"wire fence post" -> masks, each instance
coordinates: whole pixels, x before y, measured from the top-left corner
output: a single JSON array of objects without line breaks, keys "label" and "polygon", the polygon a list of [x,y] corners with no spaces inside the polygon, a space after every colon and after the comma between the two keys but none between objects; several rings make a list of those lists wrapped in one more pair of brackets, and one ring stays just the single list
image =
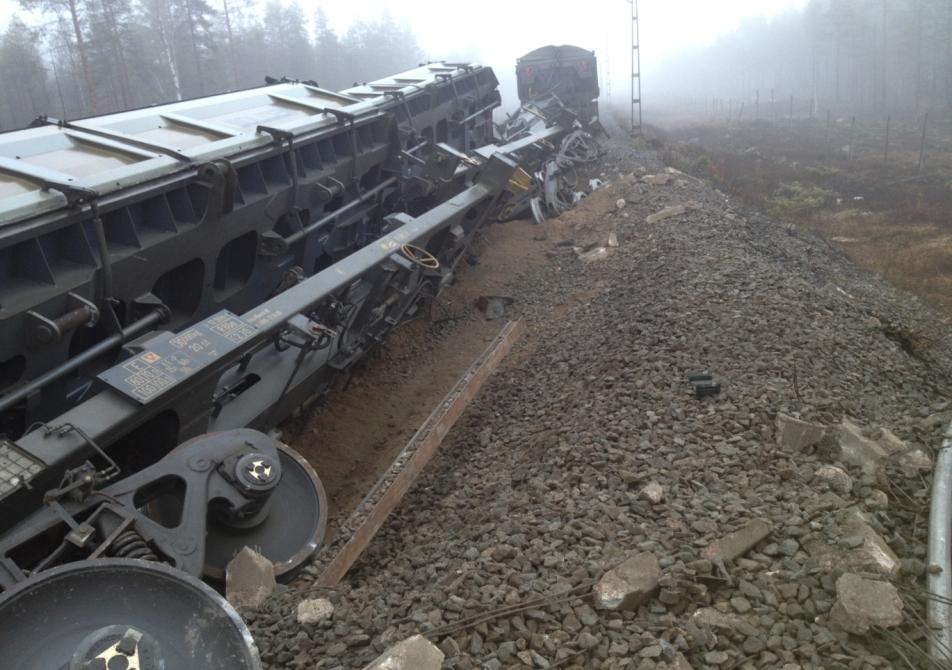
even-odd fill
[{"label": "wire fence post", "polygon": [[825,145],[828,156],[830,151],[831,137],[831,113],[829,108],[826,113],[826,140]]},{"label": "wire fence post", "polygon": [[848,151],[848,162],[852,163],[854,152],[855,132],[856,118],[854,114],[851,120],[850,134],[849,138]]},{"label": "wire fence post", "polygon": [[888,115],[887,118],[885,135],[884,152],[884,168],[888,160],[889,142],[890,137],[891,115]]},{"label": "wire fence post", "polygon": [[923,119],[918,166],[917,170],[919,174],[921,174],[924,166],[924,156],[927,128],[929,113],[925,112]]}]

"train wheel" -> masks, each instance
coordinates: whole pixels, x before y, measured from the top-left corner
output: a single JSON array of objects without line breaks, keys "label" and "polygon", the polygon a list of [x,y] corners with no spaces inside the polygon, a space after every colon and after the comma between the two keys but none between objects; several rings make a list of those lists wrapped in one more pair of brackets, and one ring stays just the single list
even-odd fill
[{"label": "train wheel", "polygon": [[73,563],[44,571],[19,584],[0,596],[0,656],[3,666],[25,670],[111,670],[115,668],[143,670],[261,670],[261,664],[255,643],[241,618],[221,596],[199,580],[163,564],[130,559],[98,559]]},{"label": "train wheel", "polygon": [[207,522],[204,575],[211,580],[224,581],[226,564],[245,547],[250,547],[273,562],[276,576],[292,576],[318,549],[323,539],[327,522],[327,499],[322,483],[313,469],[304,458],[288,446],[279,443],[279,453],[282,476],[280,482],[271,495],[268,517],[260,524],[251,528],[237,528],[211,518]]}]

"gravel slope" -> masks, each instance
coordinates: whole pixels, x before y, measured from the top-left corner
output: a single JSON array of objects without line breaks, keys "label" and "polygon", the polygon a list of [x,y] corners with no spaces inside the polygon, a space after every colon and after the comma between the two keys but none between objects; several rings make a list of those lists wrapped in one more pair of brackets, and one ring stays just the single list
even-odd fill
[{"label": "gravel slope", "polygon": [[[305,576],[256,612],[245,612],[269,668],[360,668],[389,644],[421,632],[444,650],[446,668],[661,668],[665,667],[804,668],[904,667],[895,640],[919,638],[930,474],[890,457],[873,468],[842,462],[834,430],[845,415],[869,431],[885,426],[910,447],[935,448],[950,412],[952,341],[936,314],[853,265],[820,239],[732,206],[705,184],[679,173],[665,186],[641,183],[638,176],[665,170],[652,153],[634,153],[617,142],[611,148],[605,173],[611,183],[545,229],[548,263],[531,267],[509,288],[529,332],[447,440],[442,451],[338,591],[317,591]],[[856,504],[902,562],[891,579],[907,601],[901,628],[850,636],[829,621],[838,578],[848,565],[836,554],[856,548],[842,514]],[[604,573],[636,552],[652,552],[663,568],[659,592],[632,612],[596,611],[587,594]],[[757,518],[768,520],[771,535],[741,557],[719,565],[704,552],[715,540]],[[777,445],[777,414],[792,415],[832,427],[829,436],[811,449],[790,450]],[[318,624],[299,624],[294,617],[299,600],[327,596],[336,604],[333,616]],[[604,243],[613,229],[620,244],[603,258],[584,263],[566,241]],[[719,396],[697,399],[685,377],[708,371],[723,385]],[[650,224],[645,217],[678,203],[690,205],[684,213]],[[851,484],[814,475],[825,464],[839,464]],[[664,498],[656,504],[642,490],[651,482],[660,485]],[[913,667],[923,667],[914,650],[905,649]],[[850,571],[870,577],[869,566],[849,566]]]}]

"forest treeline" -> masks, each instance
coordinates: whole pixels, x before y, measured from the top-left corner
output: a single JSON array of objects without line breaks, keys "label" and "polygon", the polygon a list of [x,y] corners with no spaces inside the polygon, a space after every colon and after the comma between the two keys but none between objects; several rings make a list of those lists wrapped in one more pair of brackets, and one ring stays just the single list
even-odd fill
[{"label": "forest treeline", "polygon": [[952,110],[952,0],[811,0],[800,10],[788,12],[770,20],[745,21],[736,31],[703,48],[694,49],[669,62],[654,78],[656,95],[668,104],[690,102],[727,109],[731,102],[748,105],[746,115],[752,115],[758,96],[760,112],[787,114],[792,97],[795,115],[828,110],[841,113],[878,114],[899,113],[918,114],[937,109]]},{"label": "forest treeline", "polygon": [[36,27],[14,16],[0,38],[0,130],[24,126],[39,114],[68,119],[200,96],[263,84],[266,76],[314,80],[325,88],[338,89],[417,66],[423,56],[411,30],[396,23],[388,13],[376,20],[354,22],[342,36],[334,32],[321,8],[308,17],[297,3],[285,5],[273,0],[261,9],[245,0],[19,0],[25,10],[40,10],[46,22]]}]

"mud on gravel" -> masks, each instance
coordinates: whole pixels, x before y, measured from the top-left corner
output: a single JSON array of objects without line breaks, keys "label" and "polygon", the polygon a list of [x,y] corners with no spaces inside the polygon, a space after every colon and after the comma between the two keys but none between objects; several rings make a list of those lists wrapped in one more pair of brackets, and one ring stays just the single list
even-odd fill
[{"label": "mud on gravel", "polygon": [[[952,343],[941,321],[927,307],[856,267],[820,238],[746,210],[691,176],[676,173],[667,185],[643,184],[641,175],[665,172],[656,156],[615,140],[604,165],[608,184],[540,232],[546,237],[529,252],[540,255],[502,289],[515,299],[513,315],[527,320],[527,333],[444,443],[442,450],[339,588],[320,590],[307,574],[256,611],[244,611],[268,669],[360,668],[396,641],[420,632],[442,649],[445,668],[666,668],[853,668],[922,666],[911,647],[921,646],[929,474],[886,461],[871,468],[842,461],[834,435],[847,416],[874,438],[885,427],[912,448],[934,450],[952,413]],[[849,551],[856,543],[840,526],[843,509],[856,505],[900,561],[890,579],[906,601],[900,628],[850,635],[830,622],[838,578],[847,566],[814,550]],[[632,612],[595,610],[589,597],[593,582],[638,551],[655,554],[663,571],[657,593]],[[755,518],[768,521],[770,535],[732,562],[711,561],[706,548]],[[788,415],[831,427],[827,438],[804,450],[777,445],[777,415]],[[335,605],[333,616],[317,624],[298,624],[295,611],[302,598],[327,596]],[[686,377],[702,370],[721,383],[719,395],[697,399]],[[671,205],[688,205],[683,213],[649,224],[645,218]],[[835,464],[848,476],[848,487],[814,473]],[[579,254],[592,244],[607,246],[593,261],[580,261]],[[373,360],[368,373],[401,365],[382,355]],[[642,490],[653,482],[664,495],[656,504]],[[480,261],[492,265],[492,244]],[[868,565],[850,569],[868,577]],[[619,246],[605,244],[613,231]]]}]

